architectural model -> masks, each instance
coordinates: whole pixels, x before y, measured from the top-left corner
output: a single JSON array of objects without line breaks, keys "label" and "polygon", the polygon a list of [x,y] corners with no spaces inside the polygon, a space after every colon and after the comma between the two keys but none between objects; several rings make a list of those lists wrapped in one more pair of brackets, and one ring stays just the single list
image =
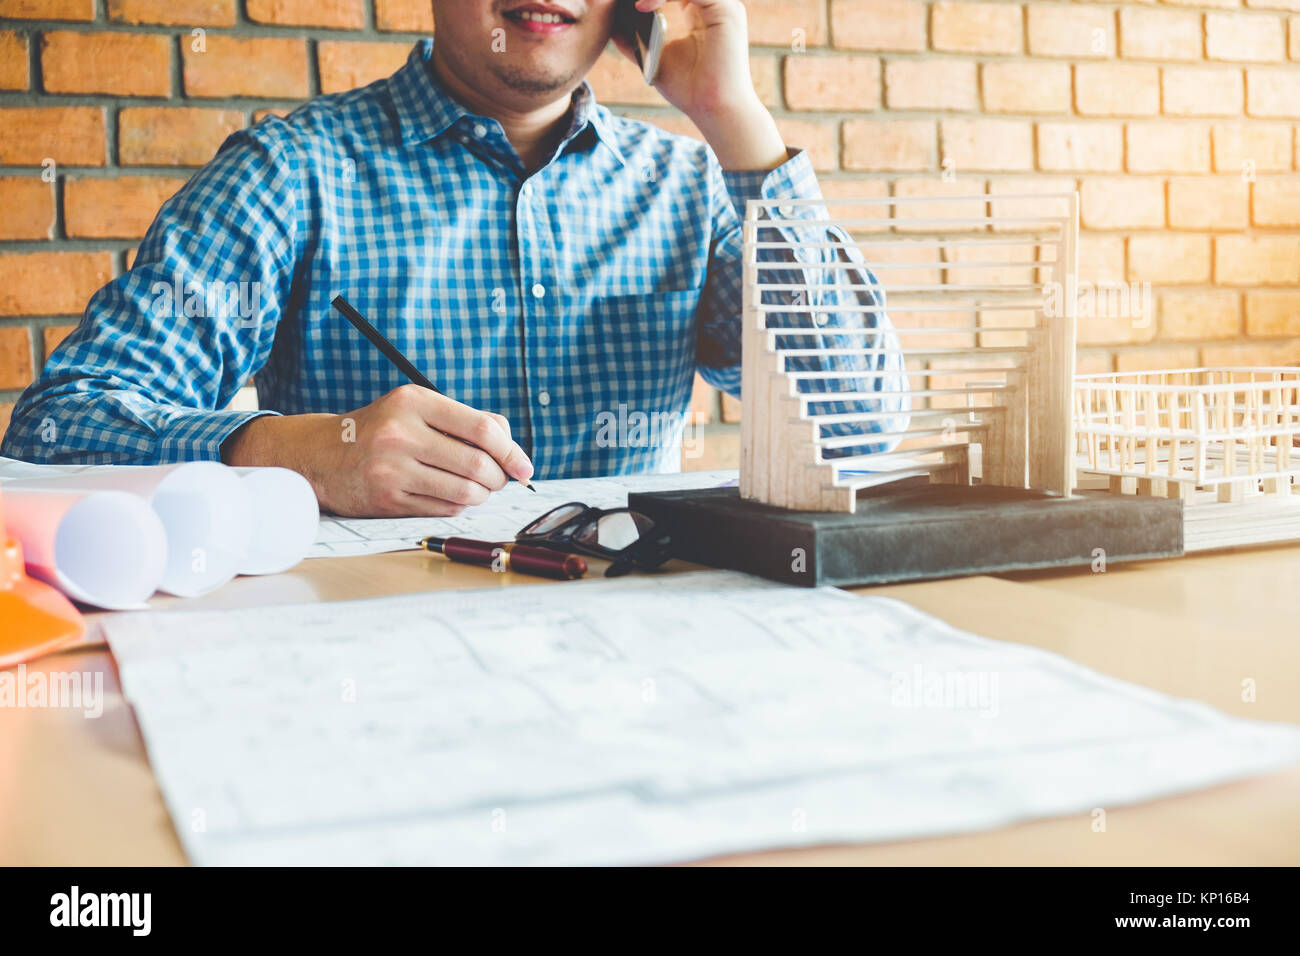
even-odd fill
[{"label": "architectural model", "polygon": [[[744,284],[741,497],[798,511],[854,512],[859,491],[913,476],[928,476],[931,483],[970,484],[973,452],[980,457],[981,483],[1069,495],[1075,483],[1071,407],[1075,347],[1078,202],[1075,194],[749,201],[744,224]],[[898,334],[886,334],[875,323],[884,314]],[[853,207],[842,217],[827,212],[847,205]]]}]

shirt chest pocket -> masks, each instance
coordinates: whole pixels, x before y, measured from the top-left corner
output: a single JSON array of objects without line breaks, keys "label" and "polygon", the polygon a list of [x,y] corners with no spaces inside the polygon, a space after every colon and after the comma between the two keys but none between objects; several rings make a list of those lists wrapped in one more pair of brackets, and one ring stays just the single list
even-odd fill
[{"label": "shirt chest pocket", "polygon": [[591,301],[588,331],[589,355],[607,389],[623,400],[666,411],[688,403],[695,363],[696,331],[695,314],[703,289],[693,289],[598,297]]}]

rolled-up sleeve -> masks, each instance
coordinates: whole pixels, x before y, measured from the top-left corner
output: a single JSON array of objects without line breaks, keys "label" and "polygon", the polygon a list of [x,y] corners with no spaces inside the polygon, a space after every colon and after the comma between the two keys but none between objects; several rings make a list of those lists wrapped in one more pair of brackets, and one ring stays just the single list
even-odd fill
[{"label": "rolled-up sleeve", "polygon": [[132,267],[93,295],[77,328],[54,351],[39,378],[20,396],[1,453],[27,461],[153,464],[219,458],[222,440],[259,412],[227,409],[235,394],[267,360],[280,317],[290,299],[297,257],[298,176],[293,150],[280,143],[273,147],[250,130],[230,137],[216,158],[162,206],[139,248]]}]

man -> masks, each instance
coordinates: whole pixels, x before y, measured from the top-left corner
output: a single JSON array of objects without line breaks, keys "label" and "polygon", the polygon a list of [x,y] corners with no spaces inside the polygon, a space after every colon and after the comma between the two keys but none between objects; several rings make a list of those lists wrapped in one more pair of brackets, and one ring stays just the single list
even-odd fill
[{"label": "man", "polygon": [[[17,405],[2,453],[27,460],[149,463],[219,458],[233,465],[278,465],[298,470],[310,480],[324,509],[347,515],[449,515],[482,501],[509,480],[675,469],[695,369],[718,388],[739,392],[741,281],[740,218],[748,198],[818,198],[818,189],[807,154],[787,147],[751,85],[744,7],[739,0],[689,0],[695,29],[665,47],[655,86],[702,132],[709,145],[615,116],[596,104],[584,78],[612,37],[616,0],[433,0],[437,38],[420,42],[396,75],[359,90],[317,98],[284,119],[270,118],[227,139],[217,157],[161,208],[129,272],[108,283]],[[449,397],[412,385],[329,306],[342,293]],[[655,443],[609,433],[609,423],[637,415],[674,424]],[[255,373],[261,412],[226,409],[235,393]],[[897,343],[883,314],[858,312],[842,321],[880,323],[878,344]],[[829,283],[876,281],[864,270],[824,270]],[[862,364],[864,371],[899,368],[895,356]],[[877,391],[902,387],[895,375],[871,380]],[[638,0],[638,10],[655,11],[665,0]]]}]

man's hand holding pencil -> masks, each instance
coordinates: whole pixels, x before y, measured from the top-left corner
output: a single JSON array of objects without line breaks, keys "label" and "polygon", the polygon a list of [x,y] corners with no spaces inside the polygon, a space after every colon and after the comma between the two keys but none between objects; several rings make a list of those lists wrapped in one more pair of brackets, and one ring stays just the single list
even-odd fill
[{"label": "man's hand holding pencil", "polygon": [[256,418],[245,425],[223,446],[223,460],[232,465],[277,465],[299,471],[311,482],[323,510],[346,516],[448,516],[485,501],[490,493],[505,487],[510,478],[527,481],[534,469],[523,449],[511,439],[509,423],[500,415],[475,409],[418,385],[408,384],[395,388],[364,407],[343,415],[317,414]]},{"label": "man's hand holding pencil", "polygon": [[534,467],[525,452],[511,437],[509,421],[499,414],[478,410],[447,397],[339,295],[334,307],[413,382],[397,387],[364,407],[343,415],[319,414],[253,418],[222,444],[222,461],[235,466],[279,465],[300,472],[312,484],[322,509],[344,516],[450,516],[481,502],[513,478],[528,486]]}]

